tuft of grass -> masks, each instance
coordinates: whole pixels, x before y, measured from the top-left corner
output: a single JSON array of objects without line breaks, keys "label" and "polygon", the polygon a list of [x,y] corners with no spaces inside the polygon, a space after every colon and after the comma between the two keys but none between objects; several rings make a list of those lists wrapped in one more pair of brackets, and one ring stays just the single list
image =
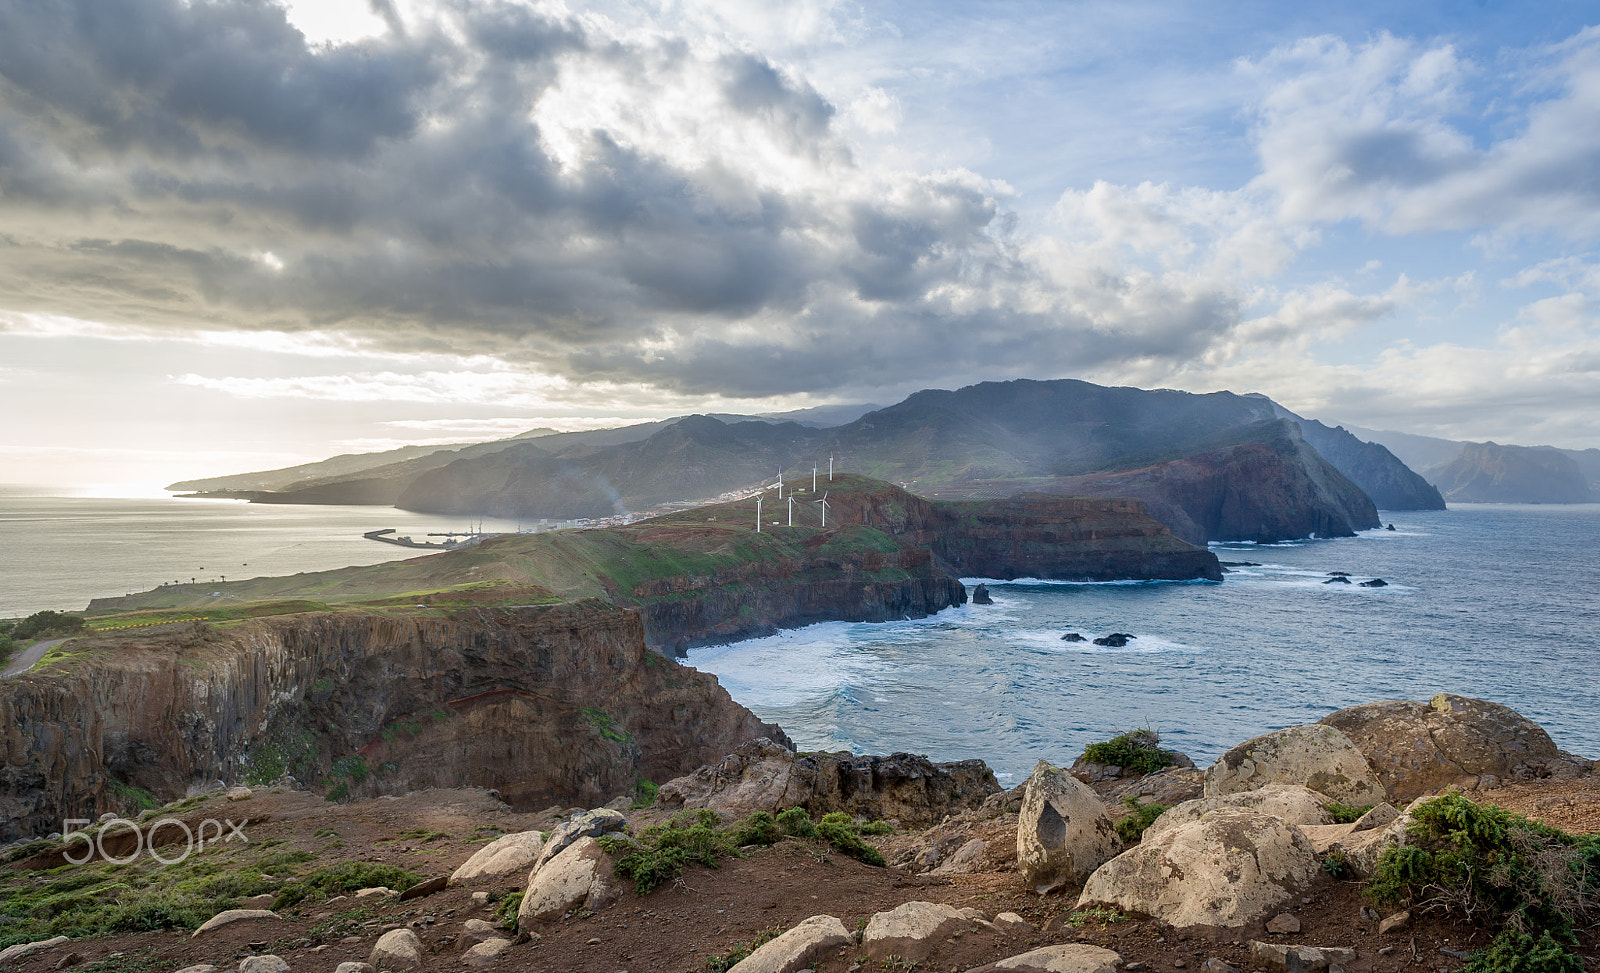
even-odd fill
[{"label": "tuft of grass", "polygon": [[634,792],[633,808],[644,808],[653,805],[656,801],[659,790],[658,785],[642,776],[637,776],[635,781]]},{"label": "tuft of grass", "polygon": [[1156,772],[1174,763],[1172,752],[1159,748],[1159,734],[1150,729],[1140,729],[1123,733],[1107,741],[1091,744],[1086,747],[1081,758],[1090,763],[1121,767],[1126,775],[1142,775]]},{"label": "tuft of grass", "polygon": [[272,908],[276,911],[296,905],[305,900],[324,898],[350,893],[365,888],[383,886],[402,892],[423,880],[421,876],[392,865],[364,862],[347,862],[319,869],[299,880],[287,884],[280,890]]},{"label": "tuft of grass", "polygon": [[1116,832],[1126,844],[1135,844],[1142,840],[1142,835],[1170,806],[1157,803],[1141,804],[1133,795],[1125,796],[1123,802],[1130,812],[1115,823]]},{"label": "tuft of grass", "polygon": [[777,929],[766,929],[759,932],[750,942],[737,942],[723,953],[707,956],[705,969],[708,973],[726,973],[739,963],[748,957],[763,945],[778,937],[782,931]]},{"label": "tuft of grass", "polygon": [[816,826],[817,836],[828,841],[842,852],[867,864],[879,867],[886,867],[886,861],[878,851],[861,839],[858,825],[851,816],[843,812],[833,812],[825,816]]},{"label": "tuft of grass", "polygon": [[1096,906],[1072,912],[1065,920],[1066,924],[1075,928],[1081,927],[1092,922],[1099,923],[1102,927],[1108,924],[1125,921],[1127,917],[1114,908],[1107,906]]},{"label": "tuft of grass", "polygon": [[516,891],[508,894],[496,903],[495,914],[502,928],[515,928],[521,902],[525,896],[525,891]]}]

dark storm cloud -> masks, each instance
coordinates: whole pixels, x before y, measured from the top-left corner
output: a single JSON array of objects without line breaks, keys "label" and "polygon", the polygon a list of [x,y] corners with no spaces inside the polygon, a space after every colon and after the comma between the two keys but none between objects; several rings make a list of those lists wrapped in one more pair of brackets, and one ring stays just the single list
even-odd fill
[{"label": "dark storm cloud", "polygon": [[902,377],[1082,367],[1122,356],[1195,349],[1238,320],[1226,298],[1181,296],[1158,314],[1121,311],[1128,282],[1108,278],[1109,299],[1038,298],[1048,288],[1008,241],[1009,217],[975,177],[862,172],[833,128],[835,109],[806,82],[749,53],[700,54],[684,40],[632,41],[510,4],[455,4],[450,23],[401,23],[390,2],[372,2],[391,27],[385,37],[336,46],[310,46],[277,6],[250,0],[0,0],[0,211],[9,230],[0,271],[0,308],[172,327],[333,328],[378,335],[395,348],[448,347],[516,358],[573,378],[637,381],[680,391],[750,393],[872,387],[889,370]]}]

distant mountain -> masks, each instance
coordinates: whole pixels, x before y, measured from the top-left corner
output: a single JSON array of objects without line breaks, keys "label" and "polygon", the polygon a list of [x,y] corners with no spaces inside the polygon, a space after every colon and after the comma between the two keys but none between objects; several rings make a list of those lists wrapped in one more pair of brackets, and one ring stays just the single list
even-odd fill
[{"label": "distant mountain", "polygon": [[1459,455],[1449,463],[1434,468],[1429,472],[1449,500],[1460,502],[1583,503],[1594,499],[1577,462],[1564,452],[1552,447],[1505,446],[1489,442],[1465,444]]},{"label": "distant mountain", "polygon": [[[838,427],[818,428],[769,416],[695,416],[619,428],[472,445],[367,468],[345,477],[299,479],[280,491],[245,494],[264,502],[377,502],[428,512],[559,519],[594,517],[753,488],[783,469],[789,482],[807,481],[813,464],[826,470],[829,455],[850,469],[938,498],[985,498],[1039,492],[1135,496],[1147,501],[1178,535],[1192,541],[1331,536],[1377,525],[1369,488],[1392,508],[1440,506],[1443,500],[1387,450],[1286,411],[1264,396],[1104,387],[1074,380],[1016,381],[920,392],[893,406],[874,409]],[[816,422],[830,413],[810,412],[802,417]]]},{"label": "distant mountain", "polygon": [[[1573,469],[1545,455],[1510,453],[1495,455],[1495,450],[1549,450],[1560,454],[1573,462],[1586,498],[1600,497],[1600,449],[1573,450],[1547,446],[1513,447],[1444,439],[1397,432],[1350,427],[1354,433],[1384,445],[1444,492],[1447,498],[1459,502],[1475,502],[1470,499],[1490,495],[1500,498],[1497,502],[1586,502],[1582,500],[1552,500],[1549,496],[1581,496],[1572,483]],[[1540,470],[1558,478],[1552,482],[1542,482]]]}]

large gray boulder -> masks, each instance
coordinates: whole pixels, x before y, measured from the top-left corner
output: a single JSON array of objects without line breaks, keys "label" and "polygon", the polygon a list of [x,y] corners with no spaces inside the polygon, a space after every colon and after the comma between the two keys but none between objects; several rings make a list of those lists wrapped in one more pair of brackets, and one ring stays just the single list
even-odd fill
[{"label": "large gray boulder", "polygon": [[1309,840],[1295,827],[1275,817],[1247,811],[1215,811],[1197,820],[1161,832],[1101,866],[1090,877],[1078,902],[1079,907],[1100,903],[1151,916],[1176,927],[1240,928],[1262,920],[1280,909],[1322,874]]},{"label": "large gray boulder", "polygon": [[667,808],[709,808],[735,818],[759,811],[775,812],[799,806],[816,817],[839,810],[858,817],[896,819],[907,827],[928,827],[951,815],[981,807],[985,799],[1001,790],[992,772],[982,760],[935,763],[920,755],[898,753],[886,756],[851,754],[847,752],[795,754],[765,738],[747,742],[716,765],[709,765],[660,786],[656,803]]},{"label": "large gray boulder", "polygon": [[191,938],[196,938],[223,926],[242,921],[265,920],[281,920],[280,916],[271,910],[259,909],[231,909],[219,913],[204,923],[191,934]]},{"label": "large gray boulder", "polygon": [[453,886],[485,883],[528,870],[536,863],[545,846],[540,831],[528,831],[503,835],[486,845],[472,856],[449,876],[448,885]]},{"label": "large gray boulder", "polygon": [[968,928],[985,918],[980,911],[972,908],[958,909],[947,904],[913,901],[872,916],[862,934],[861,947],[869,959],[885,960],[891,957],[917,964],[929,959],[952,934],[959,930]]},{"label": "large gray boulder", "polygon": [[1332,818],[1325,807],[1327,798],[1305,787],[1296,785],[1267,785],[1260,789],[1191,800],[1172,807],[1155,820],[1145,832],[1146,840],[1168,829],[1198,820],[1207,814],[1219,811],[1247,811],[1274,816],[1296,826],[1317,826],[1333,824]]},{"label": "large gray boulder", "polygon": [[809,967],[813,961],[828,951],[851,945],[853,939],[841,920],[833,916],[820,915],[810,917],[757,949],[730,969],[728,973],[796,973]]},{"label": "large gray boulder", "polygon": [[1121,841],[1097,793],[1066,771],[1041,760],[1025,785],[1018,826],[1018,864],[1027,885],[1042,894],[1061,886],[1077,883],[1121,851]]},{"label": "large gray boulder", "polygon": [[382,935],[372,949],[368,962],[378,971],[400,971],[418,969],[422,966],[423,948],[420,940],[412,930],[403,928],[388,931]]},{"label": "large gray boulder", "polygon": [[552,831],[534,862],[533,871],[537,871],[572,845],[584,838],[597,838],[609,832],[621,831],[626,825],[626,818],[618,811],[607,808],[599,808],[574,814]]},{"label": "large gray boulder", "polygon": [[1042,947],[969,970],[965,973],[1114,973],[1122,961],[1121,955],[1112,950],[1083,943],[1074,943]]},{"label": "large gray boulder", "polygon": [[570,845],[553,859],[539,867],[531,875],[518,912],[519,931],[530,932],[541,922],[558,919],[568,912],[581,906],[593,911],[601,907],[614,896],[614,870],[610,859],[594,838],[585,836]]},{"label": "large gray boulder", "polygon": [[1302,785],[1341,803],[1358,806],[1377,804],[1385,799],[1385,792],[1360,749],[1339,730],[1329,725],[1314,724],[1284,728],[1249,740],[1224,753],[1206,772],[1203,796],[1212,797],[1258,789],[1271,784]]},{"label": "large gray boulder", "polygon": [[1375,702],[1339,710],[1320,721],[1343,732],[1361,752],[1391,801],[1402,802],[1455,785],[1463,789],[1494,786],[1502,780],[1589,774],[1591,762],[1560,751],[1543,728],[1501,704],[1441,693],[1427,703],[1404,701]]}]

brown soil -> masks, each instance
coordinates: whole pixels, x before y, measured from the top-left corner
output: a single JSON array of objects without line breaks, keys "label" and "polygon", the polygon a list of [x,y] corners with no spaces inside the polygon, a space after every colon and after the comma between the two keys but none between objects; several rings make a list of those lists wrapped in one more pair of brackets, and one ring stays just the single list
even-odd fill
[{"label": "brown soil", "polygon": [[[1348,973],[1419,973],[1459,969],[1462,955],[1488,943],[1487,929],[1424,916],[1403,933],[1380,937],[1359,883],[1327,881],[1287,910],[1303,924],[1299,934],[1275,936],[1254,929],[1217,937],[1199,936],[1145,919],[1073,920],[1075,892],[1040,897],[1024,889],[1014,865],[1014,814],[985,821],[946,823],[991,843],[987,871],[941,878],[866,866],[818,843],[790,840],[726,862],[718,870],[689,869],[680,880],[641,897],[630,886],[615,903],[593,915],[581,915],[547,926],[538,939],[515,944],[493,969],[555,973],[684,973],[706,969],[707,961],[769,930],[781,931],[812,915],[829,913],[858,929],[873,914],[914,899],[976,907],[989,916],[1016,911],[1031,923],[1029,931],[1009,936],[976,924],[946,943],[935,958],[914,967],[866,961],[859,948],[846,948],[816,964],[817,973],[890,970],[960,971],[1048,944],[1081,941],[1116,949],[1128,964],[1143,963],[1153,973],[1187,969],[1200,973],[1212,957],[1249,971],[1248,939],[1355,948],[1359,954]],[[286,911],[284,919],[235,923],[195,940],[187,930],[128,934],[81,940],[35,953],[10,967],[26,973],[56,969],[72,953],[80,966],[110,973],[168,973],[199,962],[230,971],[247,955],[272,952],[287,959],[294,971],[331,971],[342,961],[365,961],[380,933],[406,924],[416,929],[427,949],[426,970],[462,969],[460,926],[467,918],[493,919],[493,907],[475,905],[468,887],[401,902],[391,898],[321,902]],[[190,815],[256,819],[247,829],[253,846],[275,841],[273,853],[299,848],[318,854],[307,869],[349,860],[394,863],[425,875],[445,875],[483,845],[466,840],[484,825],[507,831],[550,827],[553,814],[516,814],[482,790],[436,790],[339,806],[306,793],[262,791],[246,803],[230,804],[218,796]],[[1582,833],[1600,832],[1600,780],[1524,782],[1486,796],[1528,815]],[[920,840],[920,835],[897,835],[876,841],[890,859]],[[1583,932],[1581,952],[1591,973],[1600,973],[1596,931]],[[395,841],[393,837],[407,831],[446,832],[449,839]],[[331,848],[317,830],[336,829],[344,847]],[[485,888],[497,894],[521,889],[514,880]]]}]

